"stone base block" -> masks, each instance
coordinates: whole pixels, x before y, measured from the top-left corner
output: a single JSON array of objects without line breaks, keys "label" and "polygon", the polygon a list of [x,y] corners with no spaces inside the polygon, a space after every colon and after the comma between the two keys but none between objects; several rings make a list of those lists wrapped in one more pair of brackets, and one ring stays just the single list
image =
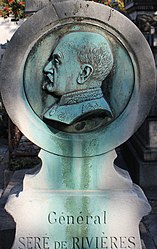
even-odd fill
[{"label": "stone base block", "polygon": [[6,206],[6,210],[13,216],[16,222],[16,235],[14,244],[12,249],[40,249],[38,248],[47,249],[102,249],[124,249],[142,249],[139,233],[139,223],[142,217],[150,212],[150,207],[141,189],[133,184],[133,188],[129,191],[120,190],[108,191],[44,191],[27,191],[20,193],[19,197],[11,196]]}]

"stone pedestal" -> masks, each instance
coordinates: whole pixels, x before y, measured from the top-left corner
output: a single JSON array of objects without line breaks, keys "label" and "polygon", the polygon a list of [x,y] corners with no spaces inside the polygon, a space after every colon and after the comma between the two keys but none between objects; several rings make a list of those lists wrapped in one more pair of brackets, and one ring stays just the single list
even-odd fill
[{"label": "stone pedestal", "polygon": [[43,162],[43,166],[41,170],[37,175],[31,176],[27,175],[24,180],[24,190],[17,196],[11,196],[6,206],[7,211],[13,216],[16,222],[16,235],[14,244],[12,249],[34,248],[40,248],[45,249],[50,248],[54,249],[63,248],[71,249],[104,248],[119,248],[128,248],[141,249],[141,245],[139,233],[139,223],[142,217],[150,212],[150,207],[142,191],[138,186],[133,184],[127,172],[113,165],[116,155],[114,151],[94,158],[64,158],[42,151],[40,155]]}]

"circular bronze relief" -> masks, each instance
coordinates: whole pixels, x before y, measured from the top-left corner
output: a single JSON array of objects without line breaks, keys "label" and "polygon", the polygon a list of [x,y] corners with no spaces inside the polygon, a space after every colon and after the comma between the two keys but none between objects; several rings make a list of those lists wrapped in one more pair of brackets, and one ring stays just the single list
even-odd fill
[{"label": "circular bronze relief", "polygon": [[82,132],[88,132],[108,125],[116,119],[123,111],[126,107],[129,101],[135,84],[134,75],[134,68],[131,57],[122,43],[116,36],[103,28],[92,24],[76,22],[75,24],[72,23],[63,25],[51,30],[45,34],[35,43],[27,57],[24,70],[24,87],[26,96],[31,107],[36,114],[50,127],[67,132],[79,133]]}]

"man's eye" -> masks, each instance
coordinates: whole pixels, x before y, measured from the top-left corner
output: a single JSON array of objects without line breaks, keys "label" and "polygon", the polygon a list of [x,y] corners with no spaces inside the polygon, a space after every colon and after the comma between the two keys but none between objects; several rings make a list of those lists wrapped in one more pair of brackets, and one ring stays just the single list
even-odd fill
[{"label": "man's eye", "polygon": [[54,58],[55,65],[56,63],[57,65],[61,63],[60,62],[58,58]]}]

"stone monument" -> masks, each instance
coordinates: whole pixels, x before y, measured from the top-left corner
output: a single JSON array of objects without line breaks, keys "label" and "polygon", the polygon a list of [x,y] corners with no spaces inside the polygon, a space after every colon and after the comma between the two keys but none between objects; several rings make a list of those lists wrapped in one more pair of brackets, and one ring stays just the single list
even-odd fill
[{"label": "stone monument", "polygon": [[132,183],[128,173],[115,165],[116,154],[115,148],[128,139],[137,129],[148,113],[153,99],[155,88],[155,67],[153,57],[147,43],[140,32],[131,21],[118,12],[108,7],[91,2],[77,1],[54,2],[39,11],[27,20],[16,33],[8,46],[2,66],[1,83],[3,101],[12,120],[26,136],[41,148],[39,155],[42,161],[41,169],[33,175],[29,174],[25,176],[22,191],[14,193],[10,196],[5,208],[14,218],[16,222],[16,235],[12,249],[102,249],[117,249],[128,248],[141,249],[141,245],[138,226],[141,218],[149,213],[150,206],[141,189]]}]

